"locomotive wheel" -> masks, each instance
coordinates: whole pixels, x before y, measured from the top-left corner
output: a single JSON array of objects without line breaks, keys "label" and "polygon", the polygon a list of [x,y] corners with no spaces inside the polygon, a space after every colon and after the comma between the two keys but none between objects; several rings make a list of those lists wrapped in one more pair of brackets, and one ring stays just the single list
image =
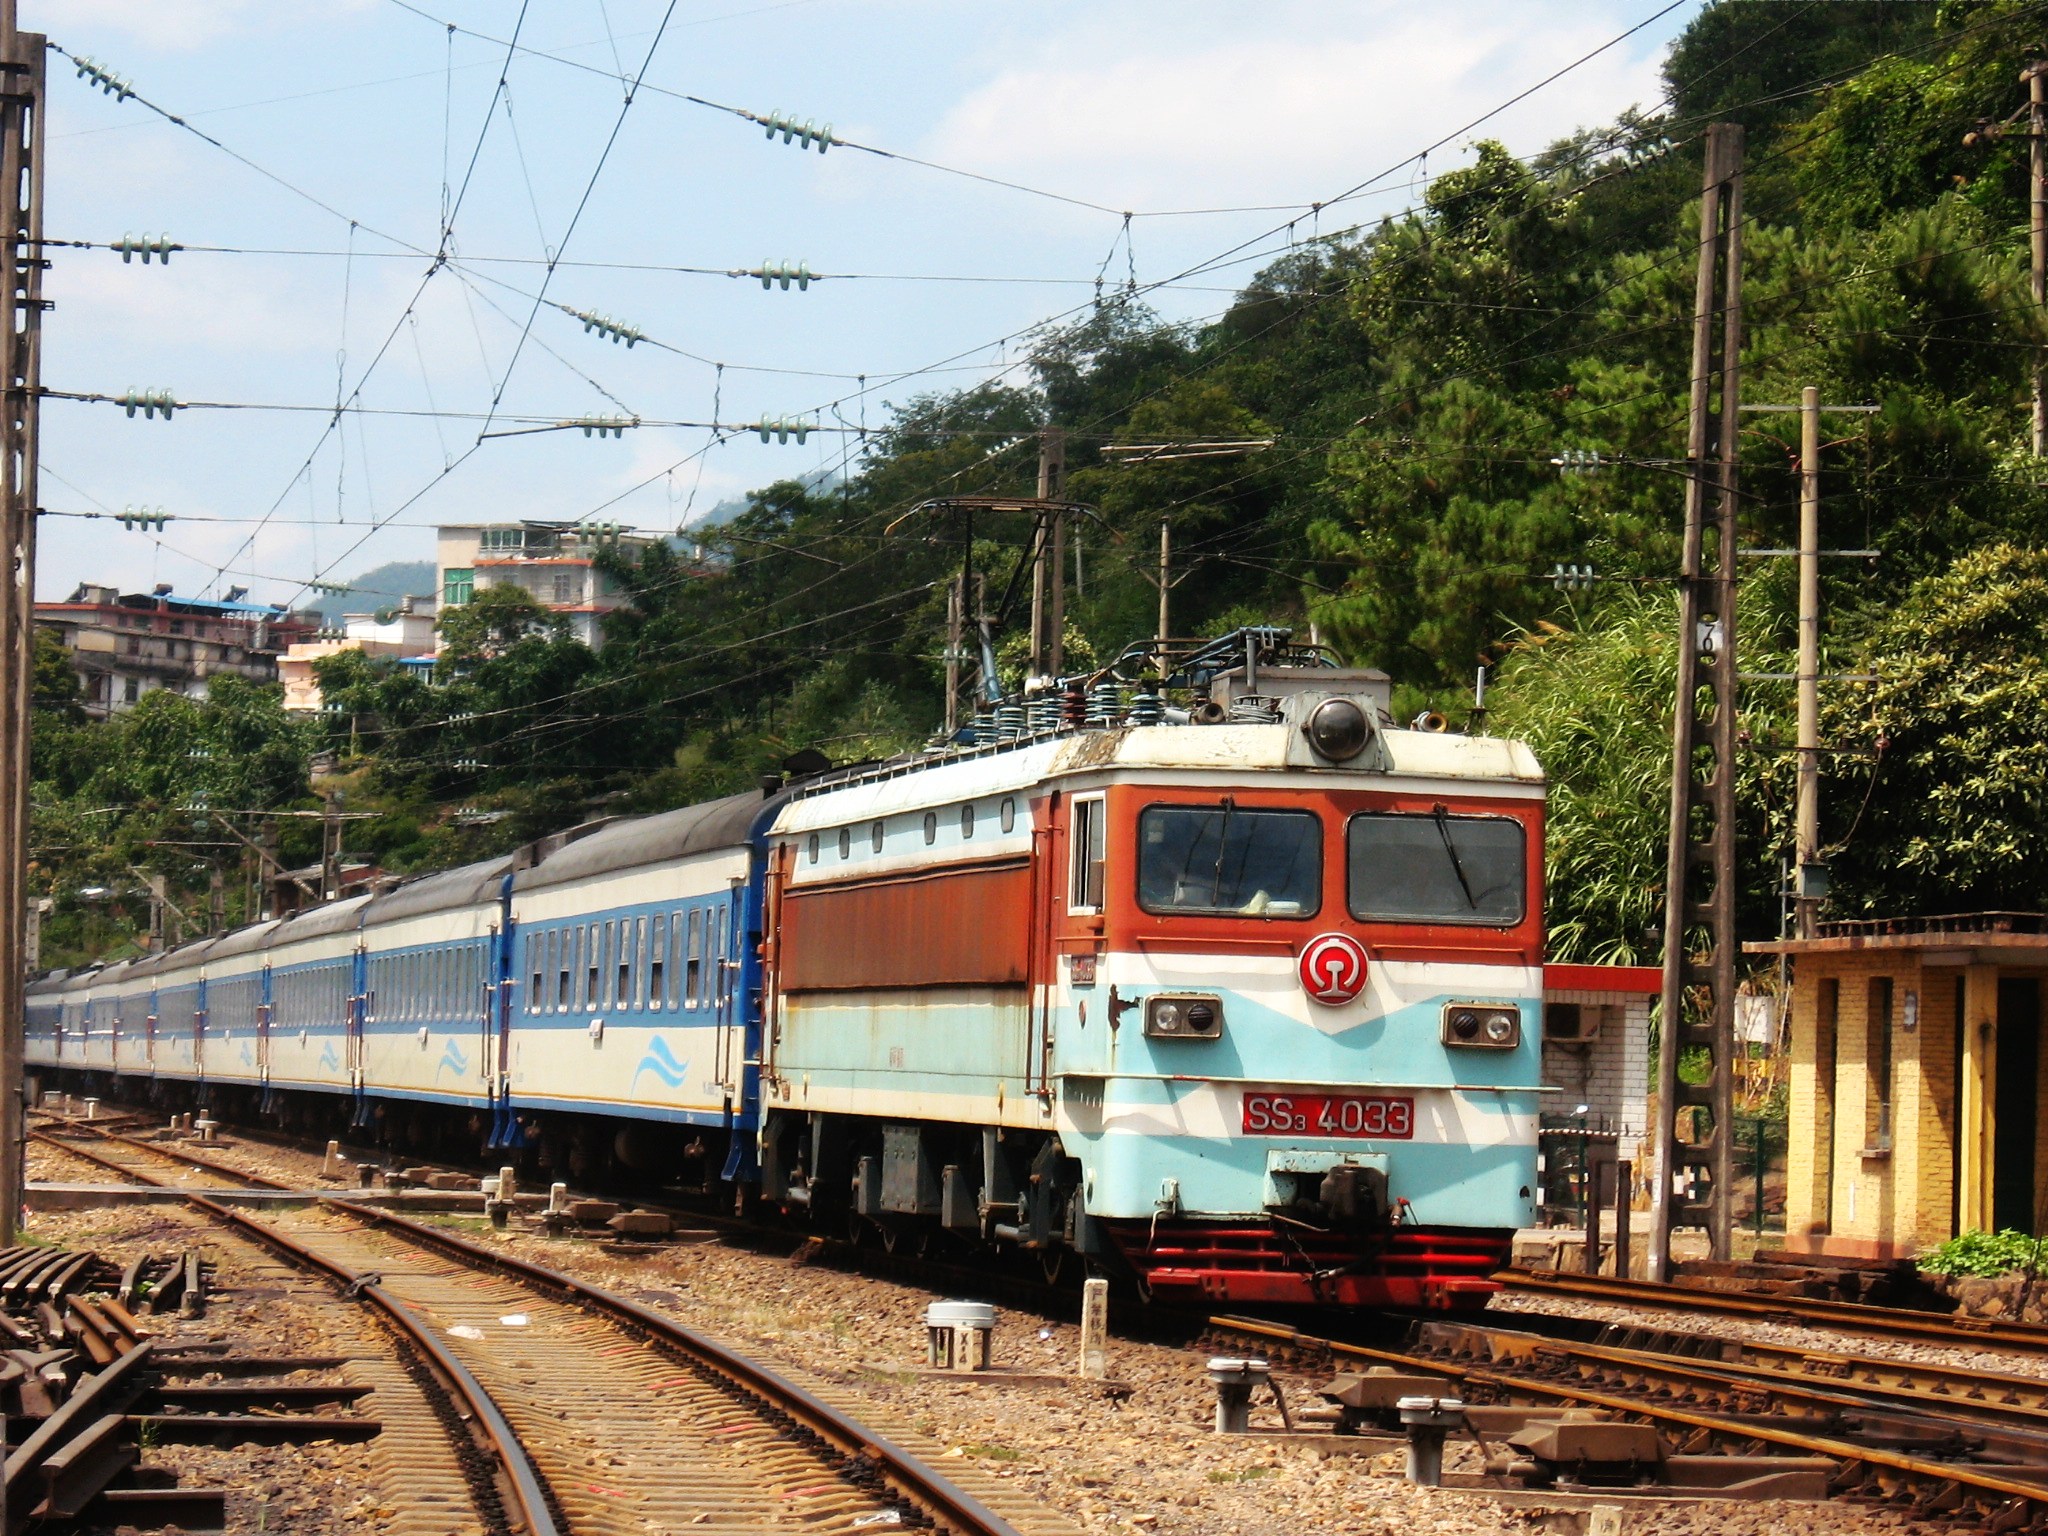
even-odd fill
[{"label": "locomotive wheel", "polygon": [[1053,1244],[1037,1250],[1037,1261],[1046,1284],[1057,1284],[1065,1270],[1070,1250],[1063,1245]]}]

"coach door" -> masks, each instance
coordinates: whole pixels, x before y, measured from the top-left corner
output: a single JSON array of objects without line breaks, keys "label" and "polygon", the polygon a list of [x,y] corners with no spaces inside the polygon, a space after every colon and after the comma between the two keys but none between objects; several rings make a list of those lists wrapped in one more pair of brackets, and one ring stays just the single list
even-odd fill
[{"label": "coach door", "polygon": [[372,1004],[365,949],[358,947],[353,953],[351,974],[353,981],[348,1006],[345,1029],[345,1061],[351,1088],[361,1089],[364,1079],[364,1039],[367,1017]]},{"label": "coach door", "polygon": [[742,954],[744,911],[744,883],[737,879],[732,882],[728,901],[722,909],[715,909],[706,943],[711,947],[710,961],[717,1029],[717,1080],[727,1108],[744,1102],[745,1041],[742,976]]},{"label": "coach door", "polygon": [[271,1074],[271,1055],[272,1023],[274,1010],[271,968],[266,964],[259,975],[260,998],[256,1010],[256,1055],[258,1082],[267,1089]]},{"label": "coach door", "polygon": [[516,952],[516,927],[508,924],[503,934],[493,925],[485,953],[487,970],[481,990],[479,1077],[486,1094],[494,1097],[501,1074],[508,1070],[514,982],[517,972],[513,957]]},{"label": "coach door", "polygon": [[193,991],[192,1014],[192,1056],[194,1076],[203,1079],[205,1074],[204,1061],[204,1051],[208,1010],[208,986],[203,976]]}]

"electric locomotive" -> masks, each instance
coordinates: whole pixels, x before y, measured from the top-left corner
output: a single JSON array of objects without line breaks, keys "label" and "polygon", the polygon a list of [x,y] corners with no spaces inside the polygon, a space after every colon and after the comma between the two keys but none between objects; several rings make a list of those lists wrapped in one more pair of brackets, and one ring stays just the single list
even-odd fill
[{"label": "electric locomotive", "polygon": [[581,827],[497,859],[31,989],[29,1060],[38,1073],[144,1079],[152,1094],[305,1125],[351,1121],[402,1145],[465,1137],[581,1177],[615,1160],[893,1244],[995,1243],[1056,1270],[1074,1258],[1129,1271],[1151,1295],[1209,1304],[1442,1307],[1483,1303],[1514,1229],[1533,1220],[1543,933],[1541,770],[1520,743],[1395,725],[1384,675],[1338,667],[1282,630],[1256,628],[1179,653],[1168,692],[1141,658],[987,714],[957,740],[901,760],[807,773],[705,806]]}]

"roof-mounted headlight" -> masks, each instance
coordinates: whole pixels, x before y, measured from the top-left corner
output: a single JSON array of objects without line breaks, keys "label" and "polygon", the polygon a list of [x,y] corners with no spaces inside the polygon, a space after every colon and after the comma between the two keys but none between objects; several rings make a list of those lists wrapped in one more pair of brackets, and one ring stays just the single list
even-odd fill
[{"label": "roof-mounted headlight", "polygon": [[1317,705],[1301,728],[1315,753],[1327,761],[1340,762],[1357,756],[1370,743],[1372,725],[1362,708],[1350,699],[1330,698]]}]

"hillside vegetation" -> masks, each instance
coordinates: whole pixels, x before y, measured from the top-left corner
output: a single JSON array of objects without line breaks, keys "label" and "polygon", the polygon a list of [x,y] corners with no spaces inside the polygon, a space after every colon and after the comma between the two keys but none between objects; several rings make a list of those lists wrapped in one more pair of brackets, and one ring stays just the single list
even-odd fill
[{"label": "hillside vegetation", "polygon": [[[959,523],[905,511],[944,492],[1030,494],[1040,425],[1067,430],[1071,494],[1100,513],[1079,532],[1070,654],[1106,656],[1152,630],[1159,521],[1193,572],[1175,591],[1176,630],[1205,634],[1251,619],[1284,621],[1397,678],[1399,707],[1467,719],[1475,667],[1494,667],[1487,728],[1529,738],[1553,774],[1553,945],[1561,958],[1653,960],[1659,921],[1686,405],[1702,130],[1718,119],[1746,127],[1745,401],[1873,403],[1875,414],[1829,418],[1823,542],[1878,553],[1826,563],[1827,673],[1876,679],[1827,685],[1824,825],[1839,912],[2048,907],[2048,501],[2027,443],[2030,367],[2048,333],[2028,294],[2024,139],[1965,134],[2022,102],[2021,66],[2048,51],[2048,9],[2038,4],[1723,3],[1705,10],[1669,54],[1667,101],[1519,160],[1489,142],[1400,219],[1300,238],[1205,324],[1163,325],[1135,293],[1110,293],[1078,323],[1037,336],[1029,380],[907,399],[829,491],[775,483],[705,536],[706,564],[661,545],[619,571],[633,595],[595,656],[521,602],[497,594],[450,620],[450,655],[432,683],[356,656],[325,663],[328,716],[287,719],[274,692],[224,682],[204,705],[156,695],[118,723],[79,724],[50,680],[36,745],[37,883],[54,897],[52,959],[116,945],[142,915],[127,891],[152,870],[202,908],[208,863],[241,859],[209,819],[230,808],[309,807],[307,755],[339,753],[355,851],[404,871],[475,857],[596,814],[655,810],[735,788],[807,746],[848,761],[923,742],[938,720],[946,580],[960,560]],[[1741,785],[1744,927],[1774,933],[1791,820],[1790,687],[1765,681],[1745,688]],[[1746,544],[1783,548],[1795,533],[1797,418],[1758,413],[1741,426]],[[1745,672],[1789,672],[1795,573],[1786,559],[1745,561],[1740,617]],[[1010,655],[1025,618],[1022,523],[982,517],[973,554]],[[1105,445],[1218,436],[1274,439],[1264,453],[1131,464],[1110,461]],[[1592,565],[1601,579],[1569,594],[1548,579],[1556,564]],[[1566,449],[1598,451],[1608,468],[1565,475],[1551,462]],[[284,856],[311,862],[314,827],[287,822]]]}]

